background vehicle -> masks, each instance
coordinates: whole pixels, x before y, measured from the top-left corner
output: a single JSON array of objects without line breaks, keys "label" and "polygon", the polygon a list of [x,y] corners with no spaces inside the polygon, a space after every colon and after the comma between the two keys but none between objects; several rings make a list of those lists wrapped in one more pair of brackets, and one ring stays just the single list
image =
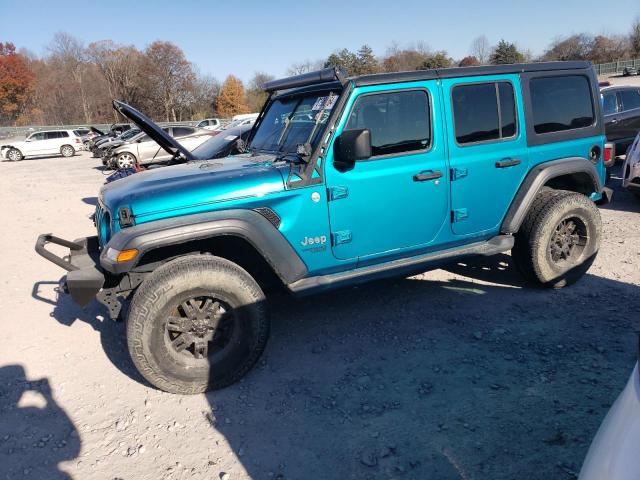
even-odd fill
[{"label": "background vehicle", "polygon": [[224,129],[221,134],[209,139],[194,149],[191,152],[196,159],[203,160],[221,158],[241,153],[245,148],[239,148],[239,139],[245,146],[252,128],[252,124],[246,124],[240,126]]},{"label": "background vehicle", "polygon": [[628,86],[615,86],[603,88],[601,91],[603,98],[603,111],[605,122],[605,128],[607,141],[615,143],[616,147],[616,151],[619,155],[624,154],[631,143],[640,130],[640,87]]},{"label": "background vehicle", "polygon": [[13,142],[9,145],[2,145],[0,148],[1,155],[13,161],[21,160],[27,156],[35,156],[59,154],[65,157],[70,157],[74,155],[76,151],[82,148],[82,142],[80,137],[75,134],[73,130],[49,130],[31,133],[24,141]]},{"label": "background vehicle", "polygon": [[222,125],[219,119],[217,118],[209,118],[211,119],[206,119],[202,120],[195,125],[196,128],[202,128],[210,130],[218,130]]},{"label": "background vehicle", "polygon": [[[114,149],[111,154],[114,165],[120,168],[132,167],[134,164],[143,165],[156,162],[170,161],[173,155],[165,150],[155,141],[144,136],[132,141],[124,144]],[[187,126],[178,125],[162,127],[165,132],[172,137],[179,139],[186,149],[191,150],[195,148],[210,138],[212,132],[208,130]]]},{"label": "background vehicle", "polygon": [[[97,296],[116,318],[120,313],[119,297],[132,297],[126,321],[129,350],[136,367],[149,382],[164,390],[185,394],[220,388],[236,382],[252,368],[266,345],[270,325],[265,306],[265,292],[275,281],[296,294],[307,294],[380,278],[421,272],[461,258],[512,251],[513,262],[530,284],[559,289],[578,281],[591,266],[599,250],[602,225],[595,201],[607,203],[612,191],[604,186],[604,131],[596,73],[589,62],[544,63],[414,71],[345,78],[339,71],[328,69],[266,83],[270,98],[250,135],[246,152],[222,160],[196,161],[196,155],[143,114],[116,100],[113,107],[133,121],[174,159],[182,158],[186,163],[140,172],[102,187],[94,217],[98,236],[71,242],[45,234],[37,238],[36,251],[69,272],[61,284],[81,306]],[[70,248],[71,257],[65,260],[44,249],[51,241]]]},{"label": "background vehicle", "polygon": [[260,113],[250,113],[248,114],[239,114],[232,117],[231,121],[234,122],[240,120],[254,120],[254,121],[258,118],[259,114]]},{"label": "background vehicle", "polygon": [[140,129],[136,128],[131,128],[120,135],[116,137],[106,137],[96,142],[95,143],[92,149],[93,155],[94,157],[98,158],[102,157],[104,153],[107,149],[116,147],[121,145],[130,140],[135,140],[137,136],[141,133]]},{"label": "background vehicle", "polygon": [[636,137],[633,143],[628,149],[622,171],[622,186],[628,190],[640,199],[640,132]]},{"label": "background vehicle", "polygon": [[640,443],[640,365],[637,363],[625,388],[609,411],[592,442],[582,467],[578,480],[637,480],[640,470],[640,455],[638,455],[638,447]]},{"label": "background vehicle", "polygon": [[638,71],[635,68],[631,67],[625,67],[623,70],[623,76],[631,76],[638,75]]}]

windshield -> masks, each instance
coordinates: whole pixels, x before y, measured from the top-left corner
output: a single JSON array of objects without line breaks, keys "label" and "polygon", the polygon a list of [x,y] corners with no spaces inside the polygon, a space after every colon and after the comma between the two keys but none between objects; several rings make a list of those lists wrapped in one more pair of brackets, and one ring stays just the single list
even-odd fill
[{"label": "windshield", "polygon": [[308,142],[313,150],[318,142],[338,97],[338,93],[334,92],[323,91],[310,93],[302,96],[285,97],[274,100],[269,106],[251,142],[250,149],[253,150],[287,154],[297,152],[297,146]]}]

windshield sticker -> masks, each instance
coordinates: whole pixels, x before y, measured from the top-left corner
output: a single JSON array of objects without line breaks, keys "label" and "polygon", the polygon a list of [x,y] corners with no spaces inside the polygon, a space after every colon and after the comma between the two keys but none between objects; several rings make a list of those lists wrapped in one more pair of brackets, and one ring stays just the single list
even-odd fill
[{"label": "windshield sticker", "polygon": [[319,97],[314,104],[312,108],[312,111],[315,111],[322,110],[326,101],[327,97]]},{"label": "windshield sticker", "polygon": [[325,103],[324,108],[326,110],[332,109],[335,104],[338,97],[337,95],[330,95]]}]

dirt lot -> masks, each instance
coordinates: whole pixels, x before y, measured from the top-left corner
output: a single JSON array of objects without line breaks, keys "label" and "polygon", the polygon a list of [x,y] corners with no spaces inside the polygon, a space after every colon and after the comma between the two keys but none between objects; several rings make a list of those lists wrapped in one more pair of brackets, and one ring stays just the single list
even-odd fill
[{"label": "dirt lot", "polygon": [[[132,367],[126,348],[123,324],[107,320],[105,311],[95,303],[84,311],[54,292],[62,270],[33,253],[38,233],[51,232],[70,239],[94,233],[89,216],[103,178],[96,161],[84,154],[71,159],[55,158],[0,163],[1,255],[0,438],[0,478],[156,479],[333,478],[466,479],[574,479],[598,426],[631,372],[638,344],[633,331],[640,329],[640,201],[616,187],[614,204],[602,209],[605,236],[599,257],[587,276],[577,285],[557,292],[523,288],[506,255],[483,262],[454,266],[415,277],[377,283],[300,300],[280,296],[270,300],[274,328],[262,361],[242,382],[223,391],[187,398],[166,394],[148,386]],[[615,174],[611,185],[621,182]]]}]

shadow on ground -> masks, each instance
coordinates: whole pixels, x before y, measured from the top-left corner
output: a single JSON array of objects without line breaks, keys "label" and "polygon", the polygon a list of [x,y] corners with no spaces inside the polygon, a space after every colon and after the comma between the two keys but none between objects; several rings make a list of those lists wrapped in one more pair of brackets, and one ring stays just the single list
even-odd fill
[{"label": "shadow on ground", "polygon": [[58,468],[58,463],[76,458],[80,451],[80,441],[77,430],[66,413],[56,402],[52,395],[48,379],[27,380],[23,366],[17,365],[0,367],[0,468],[3,478],[64,479],[71,478]]}]

